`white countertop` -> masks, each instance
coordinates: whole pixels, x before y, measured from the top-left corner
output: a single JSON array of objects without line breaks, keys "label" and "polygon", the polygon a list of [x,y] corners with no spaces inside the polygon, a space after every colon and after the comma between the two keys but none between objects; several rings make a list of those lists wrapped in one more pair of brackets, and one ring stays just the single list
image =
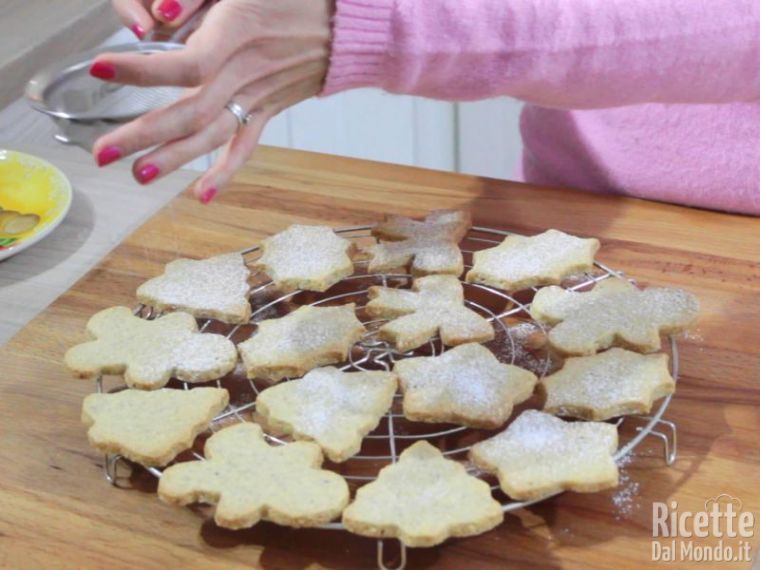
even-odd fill
[{"label": "white countertop", "polygon": [[39,156],[58,166],[70,179],[74,189],[74,198],[70,212],[62,224],[49,236],[34,246],[0,263],[0,344],[4,343],[29,321],[72,285],[129,234],[186,187],[198,176],[197,172],[179,171],[146,187],[139,186],[132,177],[129,162],[98,169],[90,155],[76,147],[13,144],[11,140],[0,139],[0,147],[18,150]]},{"label": "white countertop", "polygon": [[96,45],[116,31],[120,25],[109,0],[66,0],[62,1],[40,0],[1,0],[0,5],[0,108],[20,96],[27,81],[37,70],[62,57],[88,49]]}]

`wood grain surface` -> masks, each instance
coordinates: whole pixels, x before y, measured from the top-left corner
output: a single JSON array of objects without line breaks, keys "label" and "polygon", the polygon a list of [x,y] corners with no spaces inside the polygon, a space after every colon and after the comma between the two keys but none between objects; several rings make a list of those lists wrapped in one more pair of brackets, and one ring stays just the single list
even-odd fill
[{"label": "wood grain surface", "polygon": [[[568,493],[506,517],[504,525],[479,537],[450,541],[437,548],[410,551],[408,568],[602,567],[652,566],[652,501],[678,501],[680,510],[703,511],[705,500],[725,492],[742,500],[743,509],[756,515],[754,550],[759,549],[760,379],[760,221],[756,218],[727,215],[617,197],[609,197],[312,154],[263,148],[218,200],[205,208],[185,193],[173,200],[0,350],[0,564],[12,568],[92,567],[191,568],[374,568],[376,542],[337,531],[284,529],[266,523],[245,531],[223,531],[194,511],[166,506],[155,497],[153,480],[133,476],[122,491],[107,485],[102,474],[102,456],[89,448],[79,414],[81,399],[94,388],[91,382],[71,379],[60,365],[64,350],[82,339],[85,322],[95,311],[116,304],[134,305],[134,288],[176,256],[201,257],[246,247],[296,221],[342,226],[375,222],[386,212],[418,215],[436,207],[470,208],[477,224],[529,233],[552,227],[602,239],[600,260],[649,284],[684,286],[701,299],[702,313],[698,324],[680,342],[682,380],[666,417],[678,424],[679,459],[672,467],[664,466],[658,440],[644,442],[640,456],[622,469],[621,489],[589,495]],[[716,537],[696,540],[698,544],[718,544]],[[739,539],[724,538],[724,545],[738,545]]]}]

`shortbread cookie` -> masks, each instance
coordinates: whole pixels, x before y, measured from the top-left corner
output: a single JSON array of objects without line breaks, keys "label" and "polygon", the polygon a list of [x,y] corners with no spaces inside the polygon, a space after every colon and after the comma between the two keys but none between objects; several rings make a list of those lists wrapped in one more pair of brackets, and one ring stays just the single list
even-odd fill
[{"label": "shortbread cookie", "polygon": [[144,320],[134,316],[131,310],[125,307],[114,307],[98,312],[87,322],[87,333],[93,340],[73,347],[66,352],[64,359],[66,366],[79,378],[92,378],[99,375],[122,374],[128,386],[141,389],[154,389],[162,387],[173,377],[189,382],[204,382],[222,377],[233,369],[237,361],[237,352],[233,343],[222,335],[199,333],[195,318],[187,313],[171,313],[154,320]]},{"label": "shortbread cookie", "polygon": [[284,383],[264,390],[256,399],[257,411],[262,415],[267,426],[280,433],[292,434],[297,439],[314,441],[320,446],[331,461],[342,462],[359,452],[363,437],[377,427],[381,418],[390,408],[397,386],[397,379],[394,374],[382,371],[352,372],[343,372],[332,366],[313,370],[300,379]]},{"label": "shortbread cookie", "polygon": [[617,447],[617,428],[612,424],[593,422],[566,422],[549,414],[534,410],[527,410],[522,413],[506,430],[491,438],[477,444],[471,449],[470,458],[480,468],[497,474],[502,490],[513,499],[522,500],[536,499],[565,490],[580,492],[593,492],[617,486],[618,482],[618,469],[613,457]]},{"label": "shortbread cookie", "polygon": [[419,441],[404,451],[396,463],[383,468],[375,481],[360,488],[353,503],[343,513],[343,525],[351,532],[365,536],[381,538],[396,537],[409,547],[428,547],[437,545],[450,537],[472,536],[488,531],[502,522],[503,512],[500,504],[492,497],[489,484],[468,474],[463,464],[445,458],[440,451],[425,441]]},{"label": "shortbread cookie", "polygon": [[183,311],[191,314],[198,318],[208,318],[234,324],[246,323],[250,317],[251,311],[248,295],[250,288],[248,281],[250,272],[240,254],[232,253],[201,260],[179,259],[166,264],[164,274],[144,283],[137,289],[137,297],[139,302],[162,311]]},{"label": "shortbread cookie", "polygon": [[341,513],[349,501],[349,489],[344,479],[338,474],[320,469],[323,460],[320,448],[315,444],[308,442],[298,442],[275,446],[266,443],[261,428],[253,423],[245,422],[226,427],[214,434],[205,444],[205,460],[175,464],[164,471],[159,482],[158,495],[165,502],[181,506],[200,501],[217,505],[214,519],[219,526],[231,529],[249,528],[263,519],[282,525],[297,527],[313,527],[330,521]]},{"label": "shortbread cookie", "polygon": [[354,247],[351,241],[337,236],[331,228],[324,226],[294,224],[284,231],[264,240],[261,247],[264,255],[254,264],[269,276],[275,284],[286,289],[301,289],[315,291],[325,291],[334,284],[353,273],[353,263],[349,254],[353,251]]},{"label": "shortbread cookie", "polygon": [[514,405],[525,401],[532,395],[537,379],[534,374],[519,367],[500,363],[489,349],[475,343],[468,343],[452,349],[437,357],[420,357],[401,360],[395,364],[394,371],[399,377],[403,395],[403,409],[405,417],[413,421],[459,423],[472,427],[496,429],[510,417]]},{"label": "shortbread cookie", "polygon": [[559,284],[564,277],[574,273],[591,269],[594,261],[594,257],[600,246],[599,241],[595,239],[583,239],[551,229],[539,235],[528,237],[517,235],[509,235],[499,246],[475,252],[473,268],[468,272],[466,278],[468,282],[481,283],[509,291],[514,291],[540,285]]},{"label": "shortbread cookie", "polygon": [[397,349],[403,352],[419,347],[439,333],[444,345],[452,346],[469,342],[485,342],[495,337],[492,325],[483,317],[464,306],[464,297],[463,288],[458,278],[448,275],[434,275],[414,280],[412,290],[404,290],[375,286],[368,288],[368,296],[370,300],[366,306],[366,310],[369,315],[393,320],[381,327],[378,333],[382,339],[393,343]]},{"label": "shortbread cookie", "polygon": [[372,231],[373,235],[383,240],[370,248],[369,272],[384,272],[410,267],[412,275],[419,276],[434,274],[447,274],[460,275],[464,268],[462,254],[458,245],[472,225],[469,213],[455,210],[436,210],[427,215],[423,221],[418,221],[402,216],[387,216],[385,221],[375,226]]},{"label": "shortbread cookie", "polygon": [[88,437],[90,444],[102,453],[120,455],[146,466],[164,466],[170,462],[181,452],[191,447],[197,435],[206,430],[211,420],[228,405],[228,390],[202,387],[189,390],[161,389],[155,391],[125,390],[114,393],[97,393],[88,395],[84,400],[82,410],[82,420],[88,427]]},{"label": "shortbread cookie", "polygon": [[567,358],[562,369],[543,379],[539,385],[546,398],[543,410],[554,415],[577,417],[582,419],[601,421],[622,415],[648,413],[654,401],[674,392],[675,383],[668,369],[668,357],[664,354],[643,355],[618,348],[613,349],[591,356]]},{"label": "shortbread cookie", "polygon": [[661,348],[660,333],[669,334],[681,331],[695,320],[698,312],[698,301],[683,289],[667,288],[652,288],[640,290],[630,283],[621,279],[610,278],[598,283],[590,292],[573,292],[554,286],[542,289],[535,295],[530,312],[535,319],[554,325],[548,336],[550,345],[561,353],[571,355],[591,355],[599,350],[613,346],[621,346],[643,352],[656,352]]},{"label": "shortbread cookie", "polygon": [[363,337],[365,328],[356,317],[353,304],[339,306],[325,307],[302,306],[292,313],[280,318],[264,320],[258,323],[258,329],[251,338],[238,345],[249,378],[263,378],[278,381],[286,377],[298,377],[315,367],[340,362],[345,360],[352,345]]}]

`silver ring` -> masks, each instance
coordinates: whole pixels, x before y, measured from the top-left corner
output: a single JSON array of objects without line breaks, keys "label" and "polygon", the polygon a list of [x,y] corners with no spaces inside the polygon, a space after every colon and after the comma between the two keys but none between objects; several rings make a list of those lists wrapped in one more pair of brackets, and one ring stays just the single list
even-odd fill
[{"label": "silver ring", "polygon": [[233,101],[231,101],[225,105],[225,109],[232,113],[238,122],[238,130],[248,125],[252,119],[253,115],[252,113],[246,113],[242,106],[237,103]]}]

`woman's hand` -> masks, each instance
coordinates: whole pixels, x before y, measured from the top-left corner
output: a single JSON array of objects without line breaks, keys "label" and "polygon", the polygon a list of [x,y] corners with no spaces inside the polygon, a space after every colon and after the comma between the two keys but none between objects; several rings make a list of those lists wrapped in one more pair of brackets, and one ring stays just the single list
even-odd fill
[{"label": "woman's hand", "polygon": [[[145,184],[178,168],[189,161],[212,151],[229,141],[219,161],[196,182],[195,195],[206,204],[251,155],[268,120],[284,109],[320,92],[328,66],[332,0],[222,0],[209,11],[200,27],[189,39],[185,49],[145,56],[138,54],[103,54],[92,65],[91,74],[103,80],[143,86],[172,85],[188,87],[186,95],[179,101],[165,108],[153,111],[101,137],[94,145],[93,153],[101,166],[145,149],[157,147],[135,161],[133,169],[136,180]],[[137,17],[141,9],[147,12],[148,1],[116,0],[123,18],[126,12]],[[236,117],[224,106],[233,101],[251,114],[250,122],[241,128]],[[183,14],[185,7],[196,11],[201,1],[182,0]]]},{"label": "woman's hand", "polygon": [[138,38],[142,39],[155,28],[157,24],[172,27],[178,27],[186,21],[198,10],[205,0],[112,0],[114,8],[122,21]]}]

